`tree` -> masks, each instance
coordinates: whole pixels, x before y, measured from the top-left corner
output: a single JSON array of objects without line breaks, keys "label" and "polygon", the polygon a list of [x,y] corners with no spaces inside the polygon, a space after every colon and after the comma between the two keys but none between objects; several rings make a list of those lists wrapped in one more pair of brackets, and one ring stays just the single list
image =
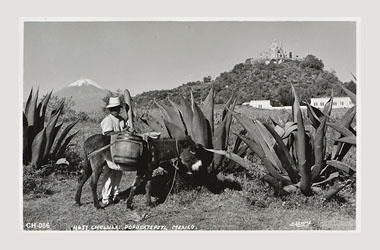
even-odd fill
[{"label": "tree", "polygon": [[290,88],[284,85],[278,89],[277,95],[278,97],[278,102],[283,106],[288,106],[292,105],[292,93]]},{"label": "tree", "polygon": [[303,62],[300,64],[301,68],[309,68],[319,70],[323,70],[324,66],[323,61],[319,59],[313,55],[309,55],[311,54],[307,55]]},{"label": "tree", "polygon": [[211,76],[206,76],[208,77],[204,77],[203,80],[204,83],[208,83],[211,82],[212,78]]},{"label": "tree", "polygon": [[345,81],[344,86],[351,91],[356,94],[356,83],[352,80],[348,82],[346,82]]}]

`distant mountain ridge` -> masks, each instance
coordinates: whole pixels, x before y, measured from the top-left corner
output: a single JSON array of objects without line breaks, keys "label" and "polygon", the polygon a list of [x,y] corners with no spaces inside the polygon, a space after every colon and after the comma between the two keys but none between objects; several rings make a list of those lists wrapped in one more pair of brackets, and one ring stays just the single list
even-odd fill
[{"label": "distant mountain ridge", "polygon": [[73,109],[76,111],[81,111],[88,112],[97,111],[101,110],[104,105],[103,98],[108,94],[109,90],[106,89],[92,80],[87,78],[82,78],[70,84],[62,89],[52,94],[60,97],[71,98],[74,103]]}]

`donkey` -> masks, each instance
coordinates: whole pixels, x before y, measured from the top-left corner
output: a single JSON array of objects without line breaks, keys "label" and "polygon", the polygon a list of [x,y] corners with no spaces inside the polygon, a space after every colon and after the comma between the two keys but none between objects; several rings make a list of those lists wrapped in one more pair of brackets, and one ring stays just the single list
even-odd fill
[{"label": "donkey", "polygon": [[[142,183],[145,177],[146,183],[145,189],[146,191],[146,205],[151,206],[151,183],[153,170],[157,168],[162,163],[175,158],[187,168],[187,174],[191,174],[191,169],[198,169],[201,164],[201,160],[199,156],[202,149],[201,145],[197,144],[188,136],[180,139],[153,139],[148,137],[148,141],[144,141],[144,148],[142,156],[137,168],[137,173],[127,201],[127,207],[132,209],[132,200],[137,187]],[[89,156],[93,152],[109,145],[110,145],[110,136],[98,134],[90,137],[84,142],[84,151],[85,157],[83,171],[78,180],[78,185],[75,197],[75,204],[81,206],[80,198],[81,199],[82,188],[86,181],[92,176],[90,185],[92,192],[94,204],[95,208],[101,208],[97,194],[97,184],[103,168],[107,160],[112,161],[109,147]],[[125,171],[136,171],[129,169],[122,169]]]}]

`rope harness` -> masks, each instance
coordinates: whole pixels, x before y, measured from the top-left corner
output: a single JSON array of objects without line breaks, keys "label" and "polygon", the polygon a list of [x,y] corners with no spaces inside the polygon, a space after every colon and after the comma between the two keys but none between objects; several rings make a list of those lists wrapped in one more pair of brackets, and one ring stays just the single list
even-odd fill
[{"label": "rope harness", "polygon": [[98,153],[110,147],[114,144],[116,143],[116,139],[115,141],[111,143],[96,150],[95,150],[87,155],[88,158],[90,158],[97,154]]}]

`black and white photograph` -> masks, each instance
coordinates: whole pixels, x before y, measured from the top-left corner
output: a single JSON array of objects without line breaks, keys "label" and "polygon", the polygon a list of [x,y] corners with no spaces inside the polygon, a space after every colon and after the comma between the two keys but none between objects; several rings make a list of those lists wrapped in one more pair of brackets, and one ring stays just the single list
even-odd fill
[{"label": "black and white photograph", "polygon": [[358,68],[358,50],[360,39],[359,18],[299,18],[22,18],[20,28],[22,84],[21,88],[22,118],[20,177],[22,184],[21,231],[140,231],[182,231],[275,232],[312,231],[357,232],[361,164],[358,159],[360,127],[360,72]]}]

